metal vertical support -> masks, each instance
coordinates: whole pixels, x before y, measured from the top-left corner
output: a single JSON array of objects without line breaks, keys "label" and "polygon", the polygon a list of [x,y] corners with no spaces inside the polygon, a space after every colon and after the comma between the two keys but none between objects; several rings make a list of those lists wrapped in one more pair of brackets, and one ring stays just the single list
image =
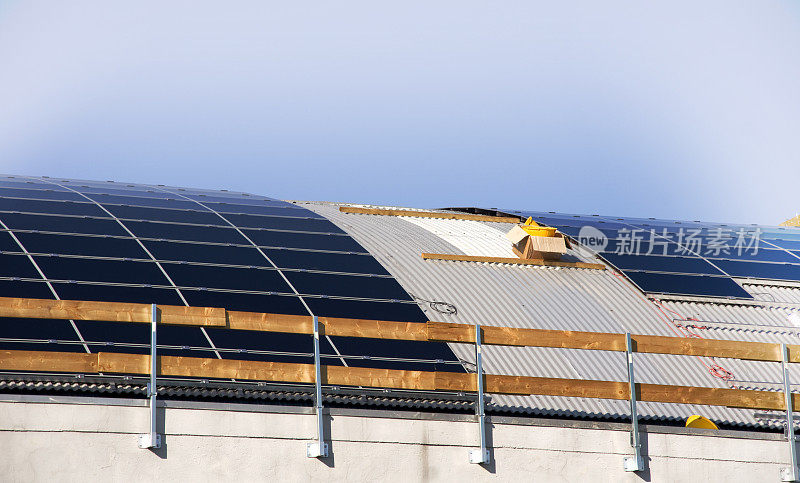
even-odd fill
[{"label": "metal vertical support", "polygon": [[800,472],[798,468],[798,463],[796,445],[796,439],[793,418],[793,407],[789,373],[789,357],[787,345],[781,343],[783,380],[786,410],[787,438],[790,450],[791,463],[790,467],[781,469],[781,481],[792,482],[800,481]]},{"label": "metal vertical support", "polygon": [[482,343],[481,328],[480,324],[475,324],[475,331],[476,372],[477,380],[477,396],[476,413],[479,425],[480,449],[470,451],[469,456],[469,462],[475,464],[485,464],[490,462],[490,455],[486,445],[485,407],[484,394],[484,378],[482,366]]},{"label": "metal vertical support", "polygon": [[151,327],[150,350],[150,380],[147,386],[147,392],[149,399],[150,421],[149,433],[139,435],[139,447],[144,449],[161,447],[161,435],[157,433],[156,425],[157,421],[156,409],[157,403],[157,388],[156,384],[157,364],[157,333],[158,309],[156,304],[151,304]]},{"label": "metal vertical support", "polygon": [[321,377],[320,346],[319,322],[317,316],[313,316],[313,331],[314,353],[315,375],[315,408],[317,419],[318,438],[316,442],[307,443],[307,457],[312,458],[328,457],[328,445],[324,440],[324,427],[322,398]]},{"label": "metal vertical support", "polygon": [[635,384],[632,341],[630,333],[626,333],[626,349],[627,361],[628,379],[630,395],[631,429],[631,445],[634,451],[634,456],[624,458],[624,470],[628,472],[635,472],[644,470],[644,462],[641,453],[641,444],[638,425],[637,400]]}]

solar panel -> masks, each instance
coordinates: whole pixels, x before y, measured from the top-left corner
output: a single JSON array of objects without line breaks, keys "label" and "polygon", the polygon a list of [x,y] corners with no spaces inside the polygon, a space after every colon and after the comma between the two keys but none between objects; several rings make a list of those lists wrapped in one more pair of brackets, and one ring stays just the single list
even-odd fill
[{"label": "solar panel", "polygon": [[[232,310],[337,317],[423,322],[427,319],[409,295],[362,246],[329,220],[300,206],[275,199],[241,193],[81,180],[0,177],[0,220],[7,228],[0,229],[0,296],[129,302],[218,307]],[[158,328],[161,354],[251,360],[311,362],[312,342],[308,335],[232,331],[227,329],[166,326]],[[15,349],[31,346],[37,350],[102,351],[144,353],[148,352],[148,326],[120,323],[50,321],[22,326],[14,319],[0,319],[0,347]],[[447,344],[354,339],[325,338],[322,343],[323,363],[408,369],[444,370],[438,360],[451,362],[445,370],[464,370]],[[391,358],[410,359],[429,362],[408,362]]]},{"label": "solar panel", "polygon": [[[800,228],[710,223],[689,221],[566,214],[508,210],[507,212],[525,217],[529,216],[540,223],[555,227],[577,241],[583,240],[602,257],[625,274],[645,292],[740,298],[752,298],[731,277],[800,281],[800,254],[793,252],[791,248],[800,248]],[[590,226],[593,231],[581,231]],[[598,239],[589,238],[589,232]]]},{"label": "solar panel", "polygon": [[[77,255],[96,257],[106,257],[140,259],[149,259],[148,255],[134,239],[128,238],[58,234],[50,234],[23,232],[17,232],[16,236],[28,252],[40,254],[54,254]],[[11,247],[6,247],[6,243],[2,241],[3,251],[13,251],[18,252],[22,249],[15,243]],[[2,233],[5,235],[11,237],[6,233]]]},{"label": "solar panel", "polygon": [[26,213],[36,213],[69,215],[107,217],[108,215],[93,203],[78,201],[51,201],[11,198],[0,198],[0,211],[6,211]]}]

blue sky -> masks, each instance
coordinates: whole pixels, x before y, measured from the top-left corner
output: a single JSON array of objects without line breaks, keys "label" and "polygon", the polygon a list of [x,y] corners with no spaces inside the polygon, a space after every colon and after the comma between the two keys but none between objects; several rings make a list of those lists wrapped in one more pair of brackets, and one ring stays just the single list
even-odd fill
[{"label": "blue sky", "polygon": [[545,2],[263,2],[47,2],[0,0],[0,172],[232,189],[289,199],[306,199],[434,207],[462,205],[748,223],[776,224],[800,209],[800,1]]}]

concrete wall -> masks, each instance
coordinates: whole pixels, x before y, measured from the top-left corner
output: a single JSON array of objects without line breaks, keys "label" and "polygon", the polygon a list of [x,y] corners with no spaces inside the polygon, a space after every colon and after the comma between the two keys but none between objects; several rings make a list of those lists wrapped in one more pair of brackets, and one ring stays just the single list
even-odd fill
[{"label": "concrete wall", "polygon": [[789,462],[788,444],[777,435],[740,432],[710,433],[704,430],[646,427],[643,433],[648,471],[641,475],[623,472],[621,459],[630,454],[628,425],[617,424],[494,418],[491,431],[494,463],[487,468],[468,463],[468,452],[477,441],[477,425],[466,416],[336,410],[329,420],[332,456],[324,461],[305,457],[305,443],[315,436],[315,417],[305,408],[272,408],[231,405],[172,403],[159,411],[165,446],[156,452],[137,448],[137,434],[146,431],[149,411],[138,401],[106,401],[95,399],[3,396],[0,406],[0,480],[5,481],[265,481],[471,481],[494,480],[519,481],[780,481],[779,470]]}]

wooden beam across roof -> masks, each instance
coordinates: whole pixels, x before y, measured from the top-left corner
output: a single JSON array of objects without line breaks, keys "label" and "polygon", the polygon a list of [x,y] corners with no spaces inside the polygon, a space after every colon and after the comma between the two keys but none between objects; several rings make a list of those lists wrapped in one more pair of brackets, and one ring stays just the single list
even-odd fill
[{"label": "wooden beam across roof", "polygon": [[[380,339],[461,343],[475,343],[475,325],[435,322],[420,323],[347,318],[319,317],[322,335]],[[0,297],[0,317],[43,319],[62,319],[140,323],[150,323],[150,305],[110,302],[67,301]],[[161,316],[160,323],[196,326],[208,326],[240,330],[304,334],[313,334],[313,322],[311,316],[230,311],[221,308],[189,307],[158,305]],[[781,362],[780,345],[772,343],[675,337],[631,334],[635,352],[644,353],[727,358],[758,361]],[[625,334],[504,327],[482,325],[482,343],[490,345],[518,346],[611,351],[625,351]],[[789,361],[795,363],[800,362],[800,345],[789,345]]]},{"label": "wooden beam across roof", "polygon": [[605,270],[606,266],[602,264],[581,262],[571,262],[552,260],[527,259],[515,258],[461,255],[455,254],[425,253],[421,253],[422,258],[428,260],[440,260],[489,263],[543,266],[554,267],[579,268],[588,269]]},{"label": "wooden beam across roof", "polygon": [[[54,319],[121,322],[150,323],[151,317],[151,304],[90,301],[58,300],[0,297],[0,317],[44,319]],[[226,313],[225,308],[196,307],[158,305],[160,323],[172,325],[216,326],[226,327]]]},{"label": "wooden beam across roof", "polygon": [[[159,377],[171,376],[304,383],[314,383],[314,365],[308,364],[165,356],[158,356]],[[102,353],[89,354],[40,351],[0,351],[0,366],[1,370],[22,371],[95,373],[149,374],[149,356],[140,354]],[[477,382],[474,374],[332,366],[322,366],[322,384],[434,391],[476,391]],[[785,410],[784,395],[779,392],[647,384],[636,384],[637,400],[651,402],[706,405],[765,410]],[[539,395],[625,400],[629,398],[628,382],[624,382],[499,375],[485,375],[485,392],[498,394]],[[800,395],[793,394],[793,405],[800,403]]]},{"label": "wooden beam across roof", "polygon": [[429,218],[458,220],[466,220],[490,222],[511,223],[515,224],[520,223],[520,217],[504,217],[485,215],[480,215],[461,213],[452,213],[434,212],[414,210],[388,209],[350,207],[343,206],[339,208],[342,213],[396,216],[420,217]]}]

